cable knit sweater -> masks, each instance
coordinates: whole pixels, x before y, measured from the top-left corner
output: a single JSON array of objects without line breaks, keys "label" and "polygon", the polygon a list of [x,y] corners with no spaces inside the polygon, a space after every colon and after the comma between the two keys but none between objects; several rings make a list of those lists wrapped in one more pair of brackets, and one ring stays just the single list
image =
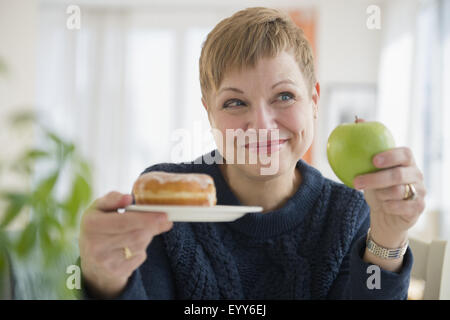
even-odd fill
[{"label": "cable knit sweater", "polygon": [[[362,193],[323,177],[320,172],[300,159],[297,164],[302,176],[302,183],[296,192],[281,209],[265,213],[249,213],[234,222],[210,223],[192,223],[176,222],[171,230],[154,238],[147,249],[148,258],[131,276],[126,287],[118,299],[406,299],[413,258],[409,247],[405,255],[402,268],[398,274],[380,269],[380,289],[369,289],[367,283],[373,272],[362,259],[365,248],[365,240],[369,224],[369,208]],[[147,168],[144,172],[155,171],[205,173],[213,177],[217,191],[218,205],[242,205],[225,181],[217,164],[198,163],[198,159],[190,163],[161,163]],[[84,288],[85,297],[90,298],[89,292]],[[214,158],[216,149],[207,156]]]}]

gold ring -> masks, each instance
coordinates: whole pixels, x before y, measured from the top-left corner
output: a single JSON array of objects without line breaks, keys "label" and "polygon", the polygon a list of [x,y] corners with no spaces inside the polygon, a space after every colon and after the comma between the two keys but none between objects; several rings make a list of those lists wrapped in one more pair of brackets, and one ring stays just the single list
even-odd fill
[{"label": "gold ring", "polygon": [[405,185],[405,190],[403,198],[403,200],[407,200],[410,195],[410,185],[408,184]]},{"label": "gold ring", "polygon": [[406,184],[405,187],[405,193],[403,199],[404,200],[415,200],[417,197],[417,192],[413,184]]},{"label": "gold ring", "polygon": [[133,255],[131,251],[128,247],[126,247],[122,248],[124,249],[124,254],[126,260],[127,258],[127,260],[131,258]]}]

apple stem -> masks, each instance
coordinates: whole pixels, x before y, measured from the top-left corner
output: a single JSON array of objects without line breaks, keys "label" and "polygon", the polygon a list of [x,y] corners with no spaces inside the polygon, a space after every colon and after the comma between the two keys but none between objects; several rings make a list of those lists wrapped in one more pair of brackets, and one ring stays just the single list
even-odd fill
[{"label": "apple stem", "polygon": [[365,122],[363,121],[365,120],[358,118],[358,116],[355,116],[355,123]]}]

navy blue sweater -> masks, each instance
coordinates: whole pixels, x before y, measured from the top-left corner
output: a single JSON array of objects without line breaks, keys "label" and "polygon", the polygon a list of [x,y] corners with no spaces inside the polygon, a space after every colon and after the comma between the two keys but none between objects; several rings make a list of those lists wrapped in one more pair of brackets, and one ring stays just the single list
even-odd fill
[{"label": "navy blue sweater", "polygon": [[[131,276],[126,287],[118,299],[406,299],[413,258],[409,247],[405,255],[402,268],[398,274],[380,269],[380,289],[368,286],[368,282],[372,284],[374,272],[363,260],[366,236],[370,221],[369,208],[362,193],[323,177],[320,172],[300,159],[297,164],[302,176],[302,182],[295,194],[280,209],[266,213],[250,213],[233,222],[211,223],[188,223],[176,222],[171,230],[154,238],[147,249],[148,258]],[[225,181],[217,164],[200,163],[198,159],[190,163],[161,163],[147,168],[144,172],[159,171],[209,174],[213,177],[217,191],[217,205],[242,205]],[[215,149],[208,156],[214,159]],[[90,298],[88,291],[84,290],[85,297]]]}]

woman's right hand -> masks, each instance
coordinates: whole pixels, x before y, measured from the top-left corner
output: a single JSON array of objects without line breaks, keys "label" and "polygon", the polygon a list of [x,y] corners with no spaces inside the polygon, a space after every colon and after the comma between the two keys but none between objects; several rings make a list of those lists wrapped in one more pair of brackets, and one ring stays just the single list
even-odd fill
[{"label": "woman's right hand", "polygon": [[[154,236],[170,230],[174,224],[167,219],[166,213],[126,212],[122,214],[117,213],[117,209],[126,207],[132,203],[132,196],[128,194],[122,194],[118,192],[111,192],[96,200],[84,213],[81,222],[79,242],[81,265],[83,280],[92,294],[99,298],[113,298],[120,294],[125,287],[130,276],[147,258],[146,250]],[[133,255],[127,259],[124,250],[126,246]]]}]

